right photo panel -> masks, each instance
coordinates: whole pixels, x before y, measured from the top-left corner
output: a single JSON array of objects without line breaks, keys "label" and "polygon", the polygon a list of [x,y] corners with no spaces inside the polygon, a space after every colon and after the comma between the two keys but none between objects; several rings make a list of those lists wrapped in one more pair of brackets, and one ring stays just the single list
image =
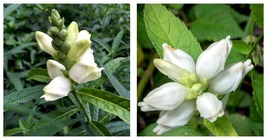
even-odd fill
[{"label": "right photo panel", "polygon": [[137,136],[263,136],[264,128],[263,117],[264,111],[263,106],[264,102],[263,91],[263,71],[264,67],[263,58],[263,29],[263,4],[138,4],[137,7],[137,121]]}]

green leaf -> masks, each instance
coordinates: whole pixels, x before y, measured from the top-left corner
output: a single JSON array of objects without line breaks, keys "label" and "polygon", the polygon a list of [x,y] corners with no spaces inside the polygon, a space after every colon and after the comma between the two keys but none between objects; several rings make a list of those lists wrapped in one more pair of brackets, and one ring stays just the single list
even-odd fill
[{"label": "green leaf", "polygon": [[249,136],[253,135],[252,130],[253,129],[249,126],[251,125],[250,120],[249,118],[243,115],[239,114],[235,113],[237,114],[231,114],[228,116],[230,121],[231,121],[237,132],[238,132],[239,136]]},{"label": "green leaf", "polygon": [[202,5],[197,5],[194,7],[196,18],[196,20],[191,23],[190,27],[193,33],[199,41],[209,40],[210,41],[217,41],[224,38],[230,34],[231,38],[236,38],[241,37],[243,36],[243,32],[241,28],[239,26],[237,22],[232,14],[230,6],[226,5],[205,4],[200,4]]},{"label": "green leaf", "polygon": [[179,10],[183,8],[184,4],[169,4],[169,6],[177,10]]},{"label": "green leaf", "polygon": [[38,68],[34,68],[32,69],[31,69],[28,75],[27,81],[28,80],[33,80],[41,82],[48,83],[51,81],[51,78],[50,78],[46,69]]},{"label": "green leaf", "polygon": [[13,129],[8,129],[4,130],[4,136],[10,136],[21,133],[24,131],[20,128],[11,128]]},{"label": "green leaf", "polygon": [[9,55],[14,55],[25,51],[22,50],[28,47],[35,46],[38,44],[35,42],[27,42],[29,43],[24,43],[21,45],[17,46],[10,50],[5,52],[4,55],[4,57],[11,56]]},{"label": "green leaf", "polygon": [[112,45],[112,49],[116,49],[114,50],[112,51],[114,51],[118,48],[122,39],[124,31],[123,33],[123,30],[121,30],[116,36],[113,41]]},{"label": "green leaf", "polygon": [[244,61],[245,57],[246,56],[242,54],[238,51],[240,50],[238,50],[234,47],[232,47],[232,48],[226,62],[225,66],[230,65],[228,64],[236,63],[242,61]]},{"label": "green leaf", "polygon": [[127,99],[120,97],[109,92],[96,89],[84,88],[82,88],[78,93],[80,97],[81,100],[86,101],[108,112],[118,116],[119,117],[123,120],[128,123],[130,123],[130,111],[129,113],[130,105],[130,101]]},{"label": "green leaf", "polygon": [[20,6],[20,4],[12,4],[10,5],[4,9],[4,19],[8,17],[8,16]]},{"label": "green leaf", "polygon": [[107,43],[100,39],[96,37],[92,37],[91,39],[93,39],[91,40],[97,43],[109,52],[111,51],[111,49],[109,45]]},{"label": "green leaf", "polygon": [[145,28],[144,17],[144,12],[142,11],[138,11],[137,14],[137,39],[138,43],[142,46],[140,47],[147,48],[153,48],[153,46],[147,34],[147,32]]},{"label": "green leaf", "polygon": [[22,90],[23,88],[23,84],[20,78],[21,77],[17,77],[19,76],[15,73],[11,72],[8,72],[6,69],[6,74],[11,83],[13,84],[16,90]]},{"label": "green leaf", "polygon": [[260,28],[263,28],[263,4],[251,4],[250,6],[250,10],[251,9],[256,22]]},{"label": "green leaf", "polygon": [[94,135],[101,136],[112,136],[112,135],[106,127],[100,123],[95,121],[91,121],[90,123],[90,127],[91,125],[93,132],[96,134]]},{"label": "green leaf", "polygon": [[261,117],[263,117],[263,109],[264,111],[263,104],[263,86],[264,88],[263,83],[263,74],[252,73],[252,78],[253,94],[253,99],[256,106],[256,109]]},{"label": "green leaf", "polygon": [[43,90],[44,86],[43,85],[39,85],[37,86],[26,88],[22,90],[14,92],[5,96],[4,99],[4,105],[9,104],[15,104],[24,103],[31,100],[39,97],[43,94]]},{"label": "green leaf", "polygon": [[175,48],[179,48],[183,50],[193,57],[195,61],[199,55],[202,51],[199,44],[196,39],[191,32],[187,28],[184,23],[181,22],[179,18],[176,17],[169,11],[163,6],[158,4],[155,4],[151,5],[145,5],[144,16],[144,20],[147,32],[149,37],[160,57],[162,58],[163,54],[162,48],[162,44],[165,43]]},{"label": "green leaf", "polygon": [[115,121],[105,124],[106,128],[114,135],[120,135],[124,133],[128,133],[130,130],[130,125],[122,121]]},{"label": "green leaf", "polygon": [[[113,86],[120,96],[121,96],[125,98],[129,99],[130,97],[129,91],[119,82],[115,76],[110,73],[112,72],[109,72],[109,70],[105,68],[106,69],[103,69],[104,72]],[[100,66],[103,67],[103,65]]]},{"label": "green leaf", "polygon": [[218,119],[214,122],[212,124],[209,120],[203,119],[205,126],[216,136],[238,136],[237,132],[236,131],[229,120],[228,119],[225,115],[224,116],[217,118]]},{"label": "green leaf", "polygon": [[48,121],[45,119],[40,120],[33,128],[32,130],[27,133],[26,134],[26,135],[31,136],[49,136],[53,135],[61,130],[65,127],[78,121],[77,119],[75,120],[70,119],[70,117],[76,113],[79,109],[80,108],[74,107],[70,107],[67,109],[62,109],[51,112],[48,114],[47,115],[52,118],[54,118],[49,121]]},{"label": "green leaf", "polygon": [[[201,134],[190,128],[186,126],[182,126],[177,128],[176,128],[166,132],[160,135],[161,136],[201,136]],[[147,127],[142,131],[139,133],[137,134],[140,136],[158,136],[157,134],[153,132],[153,130],[156,126],[158,124],[154,123],[152,124]]]},{"label": "green leaf", "polygon": [[235,40],[231,41],[233,42],[233,48],[235,49],[242,54],[246,55],[249,54],[250,50],[250,46],[249,48],[248,44],[241,40]]}]

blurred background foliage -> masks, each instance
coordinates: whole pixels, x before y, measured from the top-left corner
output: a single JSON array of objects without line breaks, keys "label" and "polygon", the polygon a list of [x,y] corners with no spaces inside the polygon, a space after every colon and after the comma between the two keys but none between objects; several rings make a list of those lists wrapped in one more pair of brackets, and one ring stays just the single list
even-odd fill
[{"label": "blurred background foliage", "polygon": [[[94,87],[98,81],[97,88],[118,94],[113,83],[121,85],[128,90],[130,89],[130,62],[129,58],[130,54],[130,5],[122,4],[108,4],[104,5],[88,4],[4,4],[4,61],[4,97],[14,92],[41,84],[39,82],[27,80],[28,74],[31,68],[46,68],[46,61],[52,57],[39,49],[34,35],[35,31],[41,31],[46,33],[51,25],[47,19],[52,9],[56,9],[65,20],[65,26],[68,26],[72,21],[76,21],[80,30],[86,29],[91,35],[92,44],[91,47],[94,51],[94,56],[97,64],[105,65],[110,62],[108,65],[111,70],[108,78],[103,71],[101,79],[84,84],[85,86]],[[26,135],[40,120],[44,119],[42,113],[50,112],[59,109],[64,110],[64,107],[69,107],[74,104],[69,99],[52,102],[44,102],[40,97],[43,86],[37,88],[38,92],[37,96],[27,99],[23,97],[13,102],[16,105],[4,111],[4,125],[5,135]],[[98,121],[102,119],[101,123],[109,130],[112,135],[129,135],[129,124],[125,123],[113,115],[109,115],[104,119],[100,117],[107,116],[101,109],[92,106],[88,112],[92,111],[94,115],[93,120]],[[66,127],[62,130],[55,131],[45,135],[88,135],[83,124],[75,122],[79,116],[74,113],[78,110],[72,109],[73,113],[70,113],[69,116],[65,116],[73,121],[70,127]],[[36,133],[37,136],[43,133]]]},{"label": "blurred background foliage", "polygon": [[[263,5],[261,4],[256,5],[242,4],[225,5],[209,4],[166,4],[165,7],[184,23],[197,39],[204,51],[211,43],[222,39],[231,34],[231,39],[233,42],[233,47],[226,63],[226,65],[251,58],[255,67],[244,79],[236,92],[231,93],[229,96],[225,96],[222,101],[224,103],[227,116],[239,135],[244,136],[263,136],[263,50]],[[137,7],[137,60],[137,78],[138,82],[137,97],[137,102],[142,101],[145,96],[152,90],[166,83],[172,81],[167,77],[154,68],[153,59],[159,57],[147,33],[144,20],[144,5],[140,3]],[[189,122],[188,127],[183,128],[170,131],[163,135],[212,135],[210,131],[204,125],[201,117],[196,113],[194,117]],[[159,112],[141,112],[138,107],[137,123],[138,127],[138,135],[155,135],[152,131],[158,118]]]}]

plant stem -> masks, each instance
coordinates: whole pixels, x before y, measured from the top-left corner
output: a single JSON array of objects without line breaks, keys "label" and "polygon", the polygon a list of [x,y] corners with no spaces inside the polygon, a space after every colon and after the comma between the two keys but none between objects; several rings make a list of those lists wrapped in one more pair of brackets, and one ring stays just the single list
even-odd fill
[{"label": "plant stem", "polygon": [[87,120],[87,122],[90,122],[91,120],[91,116],[87,114],[85,107],[83,103],[77,95],[77,91],[75,87],[73,90],[73,94],[79,105],[81,109],[80,108],[80,112],[84,114]]},{"label": "plant stem", "polygon": [[263,31],[258,37],[256,41],[253,45],[250,51],[246,57],[246,59],[248,59],[252,53],[253,51],[256,47],[258,43],[259,43],[263,36]]},{"label": "plant stem", "polygon": [[148,68],[144,71],[138,84],[137,91],[137,102],[139,102],[142,96],[142,94],[147,83],[151,75],[152,75],[155,68],[154,63],[153,65],[153,60],[158,57],[158,54],[155,52],[153,55],[152,59],[150,61]]}]

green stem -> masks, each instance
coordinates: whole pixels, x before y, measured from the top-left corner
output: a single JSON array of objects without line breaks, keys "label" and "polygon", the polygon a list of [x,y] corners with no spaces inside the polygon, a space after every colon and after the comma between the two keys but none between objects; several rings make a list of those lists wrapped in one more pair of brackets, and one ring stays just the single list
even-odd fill
[{"label": "green stem", "polygon": [[79,105],[81,109],[80,108],[80,112],[84,114],[87,120],[87,122],[91,122],[91,118],[90,115],[88,115],[86,111],[85,106],[78,96],[77,95],[77,91],[75,87],[74,86],[73,93],[73,94]]},{"label": "green stem", "polygon": [[256,41],[253,45],[250,51],[246,57],[246,59],[248,59],[252,53],[254,49],[255,49],[257,45],[261,40],[263,36],[263,31],[258,37]]},{"label": "green stem", "polygon": [[147,69],[144,71],[138,84],[137,91],[137,102],[139,102],[142,96],[142,94],[147,83],[151,75],[152,75],[155,68],[153,61],[154,59],[158,57],[158,54],[156,53],[154,53],[152,58]]}]

